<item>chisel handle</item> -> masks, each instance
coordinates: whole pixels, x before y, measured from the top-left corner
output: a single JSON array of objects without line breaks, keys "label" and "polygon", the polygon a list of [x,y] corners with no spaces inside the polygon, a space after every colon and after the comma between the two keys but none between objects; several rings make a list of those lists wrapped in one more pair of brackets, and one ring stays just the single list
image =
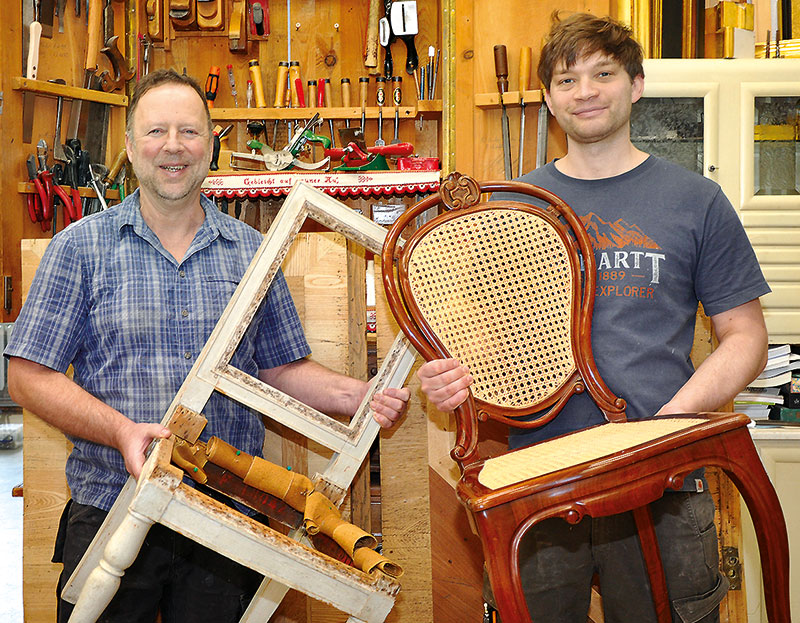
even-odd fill
[{"label": "chisel handle", "polygon": [[342,106],[346,108],[351,107],[351,95],[350,82],[349,78],[341,78],[341,90]]},{"label": "chisel handle", "polygon": [[255,96],[256,106],[260,108],[266,108],[266,103],[259,61],[257,59],[249,60],[249,70],[253,84],[254,96]]},{"label": "chisel handle", "polygon": [[279,108],[283,107],[289,69],[289,61],[281,61],[278,65],[278,70],[276,80],[276,87],[273,105],[274,108]]},{"label": "chisel handle", "polygon": [[331,102],[332,94],[331,96],[330,78],[325,78],[320,81],[324,84],[324,94],[323,101],[321,107],[323,106],[329,108],[332,106]]},{"label": "chisel handle", "polygon": [[500,44],[493,47],[494,53],[495,70],[498,89],[501,95],[508,91],[508,72],[507,51],[505,45]]},{"label": "chisel handle", "polygon": [[530,73],[532,54],[532,49],[528,46],[523,46],[520,50],[519,77],[519,83],[520,99],[522,99],[524,91],[529,90],[530,86]]},{"label": "chisel handle", "polygon": [[[300,72],[300,65],[299,61],[290,61],[289,66],[289,82],[290,86],[296,84],[297,80],[301,80],[302,83]],[[291,103],[292,107],[299,107],[298,95],[295,89],[291,89]],[[313,108],[313,100],[309,102],[309,106]]]},{"label": "chisel handle", "polygon": [[308,96],[307,100],[309,108],[317,108],[317,81],[312,79],[307,82],[307,92]]},{"label": "chisel handle", "polygon": [[368,101],[369,77],[359,77],[359,87],[360,105],[363,112],[367,105]]}]

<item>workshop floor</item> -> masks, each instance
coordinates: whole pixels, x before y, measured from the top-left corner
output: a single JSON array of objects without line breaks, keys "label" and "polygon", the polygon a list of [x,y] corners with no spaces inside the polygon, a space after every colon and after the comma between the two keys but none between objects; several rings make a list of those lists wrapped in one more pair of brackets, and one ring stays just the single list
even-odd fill
[{"label": "workshop floor", "polygon": [[23,482],[23,448],[21,446],[15,449],[0,449],[0,620],[4,623],[23,623],[22,578],[23,499],[11,497],[12,489]]}]

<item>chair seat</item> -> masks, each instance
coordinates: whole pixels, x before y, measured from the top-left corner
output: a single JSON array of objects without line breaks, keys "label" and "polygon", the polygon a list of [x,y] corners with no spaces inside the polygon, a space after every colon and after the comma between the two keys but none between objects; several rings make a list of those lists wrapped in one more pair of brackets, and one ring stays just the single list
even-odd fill
[{"label": "chair seat", "polygon": [[517,450],[485,461],[478,475],[478,482],[488,489],[494,490],[584,463],[597,460],[673,434],[706,422],[707,418],[681,418],[660,417],[652,419],[603,424]]}]

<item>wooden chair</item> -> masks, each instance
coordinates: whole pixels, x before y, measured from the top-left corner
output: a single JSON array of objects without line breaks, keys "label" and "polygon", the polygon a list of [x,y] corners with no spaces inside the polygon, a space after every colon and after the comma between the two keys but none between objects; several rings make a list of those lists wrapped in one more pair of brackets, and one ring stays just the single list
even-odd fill
[{"label": "wooden chair", "polygon": [[[442,183],[440,191],[408,209],[390,229],[382,256],[384,285],[391,310],[405,334],[425,360],[455,357],[468,367],[474,380],[467,402],[456,409],[457,437],[451,454],[463,471],[457,490],[481,539],[494,594],[504,623],[530,621],[519,577],[518,552],[520,538],[529,527],[545,518],[560,517],[573,525],[582,519],[633,511],[648,572],[659,623],[672,621],[660,554],[647,504],[661,497],[665,490],[679,488],[685,476],[704,465],[721,467],[739,489],[755,522],[761,556],[769,621],[789,622],[788,551],[786,527],[778,500],[747,430],[748,418],[742,414],[704,413],[627,421],[624,400],[612,394],[599,375],[592,356],[590,331],[595,287],[595,263],[590,240],[580,220],[562,200],[541,188],[515,182],[480,183],[455,173]],[[513,426],[537,427],[555,418],[571,395],[586,391],[606,416],[607,423],[487,459],[477,457],[478,423],[492,418]],[[480,202],[481,193],[499,191],[523,193],[545,208],[509,201]],[[439,204],[445,210],[405,239],[402,234],[417,215]],[[538,413],[531,422],[518,419]]]},{"label": "wooden chair", "polygon": [[211,336],[161,422],[173,431],[172,438],[155,442],[138,482],[130,478],[62,594],[65,599],[76,604],[70,622],[93,623],[115,595],[125,570],[134,562],[150,526],[156,521],[266,576],[265,580],[241,621],[267,622],[290,587],[349,614],[348,623],[368,622],[381,623],[390,611],[400,586],[396,579],[377,570],[368,573],[314,549],[301,526],[285,536],[182,482],[183,472],[170,462],[176,440],[194,445],[206,421],[201,412],[214,391],[219,392],[250,407],[333,451],[325,470],[313,478],[314,487],[339,507],[380,429],[367,406],[376,390],[402,386],[417,355],[399,335],[350,423],[334,420],[231,366],[231,358],[296,235],[308,216],[378,254],[384,241],[385,229],[307,184],[299,183],[290,193]]}]

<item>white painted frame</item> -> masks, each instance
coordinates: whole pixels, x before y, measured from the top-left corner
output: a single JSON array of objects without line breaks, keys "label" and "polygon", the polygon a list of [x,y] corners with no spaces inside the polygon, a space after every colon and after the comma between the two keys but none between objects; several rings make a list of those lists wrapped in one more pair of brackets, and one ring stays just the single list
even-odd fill
[{"label": "white painted frame", "polygon": [[[267,576],[242,621],[268,621],[290,586],[350,614],[348,621],[382,622],[392,607],[399,585],[395,580],[362,573],[302,545],[303,533],[293,533],[300,543],[267,529],[238,513],[207,512],[216,502],[180,482],[182,474],[169,466],[171,440],[157,441],[138,482],[130,478],[63,592],[63,599],[77,604],[70,621],[93,623],[114,595],[124,570],[133,562],[152,523],[159,522]],[[298,182],[290,192],[207,342],[162,420],[166,426],[181,407],[201,414],[213,391],[219,391],[334,451],[325,471],[316,479],[338,506],[381,428],[370,414],[369,403],[376,391],[403,385],[417,354],[405,339],[399,334],[350,424],[341,423],[229,365],[230,360],[305,219],[309,217],[380,255],[387,230],[304,182]]]}]

